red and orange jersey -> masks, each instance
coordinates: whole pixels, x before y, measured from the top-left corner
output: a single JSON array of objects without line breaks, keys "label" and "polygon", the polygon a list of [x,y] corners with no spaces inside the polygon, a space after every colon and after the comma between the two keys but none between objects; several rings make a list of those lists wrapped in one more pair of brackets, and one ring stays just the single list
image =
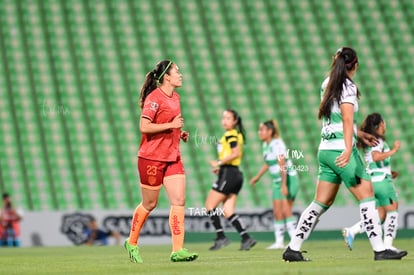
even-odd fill
[{"label": "red and orange jersey", "polygon": [[[139,157],[152,160],[171,162],[178,160],[180,157],[179,142],[180,144],[180,129],[176,128],[153,134],[142,134],[142,138],[138,155]],[[159,88],[157,88],[146,97],[141,115],[142,118],[149,119],[152,123],[161,124],[170,122],[181,113],[180,102],[180,97],[178,93],[174,91],[170,97]]]}]

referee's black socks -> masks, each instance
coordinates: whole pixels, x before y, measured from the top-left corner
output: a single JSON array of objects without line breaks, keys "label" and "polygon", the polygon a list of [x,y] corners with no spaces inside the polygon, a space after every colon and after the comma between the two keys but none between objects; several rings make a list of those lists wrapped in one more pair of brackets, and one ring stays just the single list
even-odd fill
[{"label": "referee's black socks", "polygon": [[232,225],[238,232],[240,235],[242,239],[242,240],[246,240],[250,238],[250,236],[249,235],[240,221],[240,217],[238,215],[234,214],[227,218]]},{"label": "referee's black socks", "polygon": [[226,237],[225,236],[223,228],[220,221],[220,217],[217,214],[217,210],[215,209],[208,211],[208,214],[213,225],[215,229],[217,235],[217,239],[221,239]]}]

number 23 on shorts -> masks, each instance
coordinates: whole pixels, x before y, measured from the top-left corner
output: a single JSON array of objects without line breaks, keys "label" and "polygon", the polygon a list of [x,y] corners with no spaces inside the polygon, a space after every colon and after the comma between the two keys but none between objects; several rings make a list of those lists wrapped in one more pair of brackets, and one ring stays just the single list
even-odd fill
[{"label": "number 23 on shorts", "polygon": [[156,176],[157,174],[157,166],[151,165],[147,165],[147,175],[150,176]]}]

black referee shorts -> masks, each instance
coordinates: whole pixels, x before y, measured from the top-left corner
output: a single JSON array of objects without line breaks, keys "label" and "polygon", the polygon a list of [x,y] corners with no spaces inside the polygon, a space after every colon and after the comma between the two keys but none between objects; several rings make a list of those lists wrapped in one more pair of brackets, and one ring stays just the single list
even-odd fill
[{"label": "black referee shorts", "polygon": [[238,194],[242,187],[243,181],[243,175],[242,173],[237,166],[228,165],[224,165],[220,167],[217,181],[213,184],[212,189],[226,195],[233,194]]}]

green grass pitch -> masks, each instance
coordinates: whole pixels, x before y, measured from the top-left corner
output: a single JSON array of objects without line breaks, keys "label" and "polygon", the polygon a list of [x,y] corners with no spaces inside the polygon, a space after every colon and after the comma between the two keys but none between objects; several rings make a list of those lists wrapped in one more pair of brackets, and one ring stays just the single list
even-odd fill
[{"label": "green grass pitch", "polygon": [[414,270],[414,248],[414,239],[395,240],[395,246],[409,250],[408,256],[399,261],[385,261],[375,262],[369,244],[367,240],[356,240],[354,250],[350,251],[345,248],[343,242],[337,240],[322,241],[310,240],[304,244],[303,249],[308,251],[305,256],[311,259],[311,262],[287,263],[281,260],[282,250],[265,250],[269,242],[260,242],[251,251],[239,251],[239,243],[234,242],[221,250],[213,252],[208,251],[209,243],[191,243],[187,244],[188,249],[199,253],[199,258],[193,262],[187,262],[173,263],[169,261],[170,245],[154,246],[143,246],[140,251],[145,264],[135,264],[131,263],[124,248],[120,246],[96,247],[85,247],[19,248],[0,248],[0,274],[94,274],[98,275],[109,274],[113,275],[124,274],[252,274],[260,275],[267,274],[316,274],[320,275],[341,274],[413,274]]}]

